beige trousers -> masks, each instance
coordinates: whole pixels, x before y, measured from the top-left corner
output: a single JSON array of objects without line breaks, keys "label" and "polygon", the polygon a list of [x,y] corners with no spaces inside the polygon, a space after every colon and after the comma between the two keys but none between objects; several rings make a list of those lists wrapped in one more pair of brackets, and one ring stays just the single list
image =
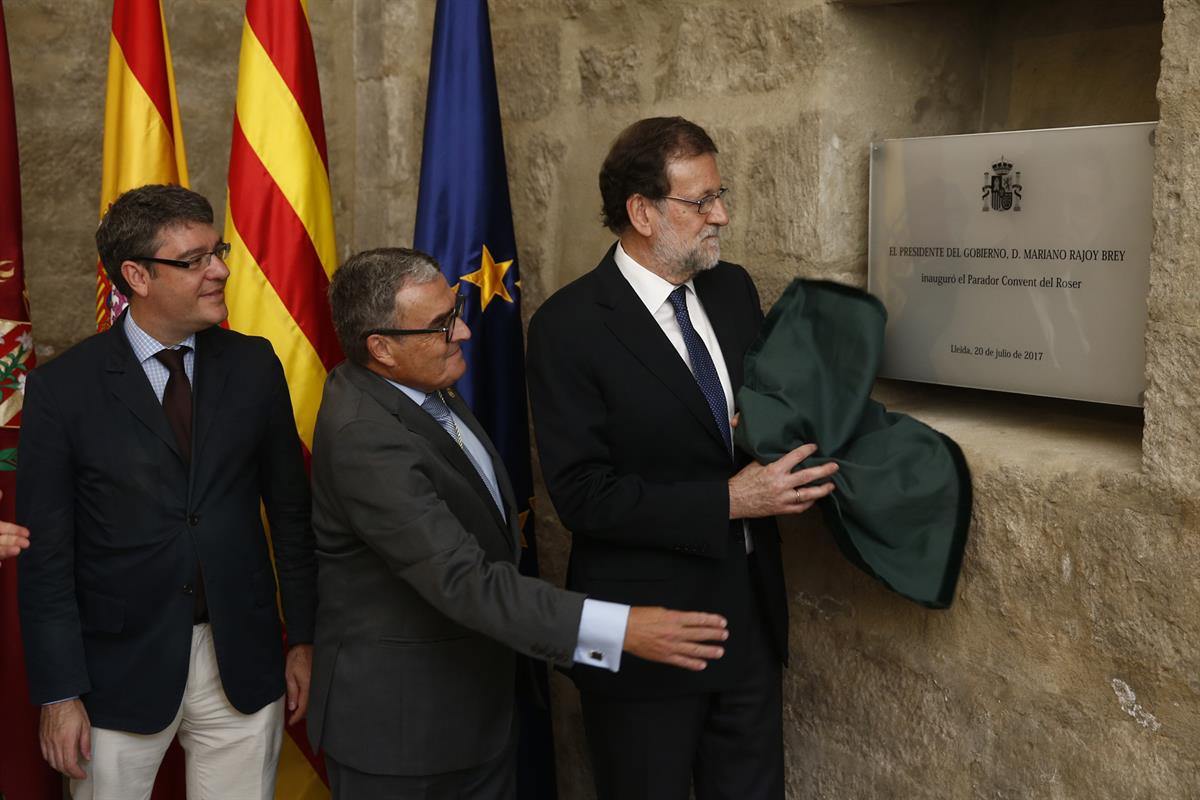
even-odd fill
[{"label": "beige trousers", "polygon": [[144,735],[92,727],[92,760],[85,763],[86,779],[69,782],[73,800],[148,800],[154,780],[168,746],[177,734],[184,752],[188,800],[273,800],[283,725],[283,697],[251,715],[239,713],[227,700],[220,680],[210,624],[194,626],[188,678],[179,711],[167,729],[154,734]]}]

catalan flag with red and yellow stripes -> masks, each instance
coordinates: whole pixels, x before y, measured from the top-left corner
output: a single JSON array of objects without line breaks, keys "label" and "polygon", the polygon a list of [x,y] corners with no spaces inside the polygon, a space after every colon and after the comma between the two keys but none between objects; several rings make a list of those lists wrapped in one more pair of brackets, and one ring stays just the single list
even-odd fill
[{"label": "catalan flag with red and yellow stripes", "polygon": [[[160,0],[114,0],[107,79],[100,216],[125,191],[151,183],[187,185],[188,181],[185,153],[166,27]],[[127,302],[111,284],[99,262],[97,268],[96,316],[98,331],[109,328]]]},{"label": "catalan flag with red and yellow stripes", "polygon": [[[233,248],[227,260],[232,274],[225,289],[231,329],[268,338],[282,362],[288,382],[298,429],[305,448],[309,449],[326,373],[342,359],[328,310],[327,287],[337,265],[327,151],[316,63],[306,6],[303,0],[247,0],[241,45],[229,175],[225,236]],[[322,763],[310,750],[302,723],[289,727],[280,758],[276,795],[281,800],[316,800],[329,797]]]},{"label": "catalan flag with red and yellow stripes", "polygon": [[326,142],[315,56],[304,0],[247,0],[243,30],[229,176],[225,236],[233,247],[228,261],[232,272],[226,291],[232,329],[269,338],[284,365],[301,440],[309,448],[326,373],[342,359],[329,313],[326,295],[329,280],[337,266]]}]

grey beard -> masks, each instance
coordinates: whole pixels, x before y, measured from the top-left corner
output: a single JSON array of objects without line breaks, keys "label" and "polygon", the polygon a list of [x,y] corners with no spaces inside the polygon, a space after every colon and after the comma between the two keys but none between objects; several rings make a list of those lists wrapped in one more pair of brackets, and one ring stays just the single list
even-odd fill
[{"label": "grey beard", "polygon": [[715,267],[719,260],[719,250],[717,256],[711,257],[707,254],[704,244],[699,244],[690,250],[684,251],[681,241],[671,233],[670,237],[662,236],[655,242],[654,251],[660,263],[668,267],[673,283],[682,284],[701,272]]},{"label": "grey beard", "polygon": [[691,279],[701,272],[714,268],[719,261],[719,257],[710,259],[703,253],[701,249],[697,248],[686,254],[673,272],[673,276],[679,279],[677,283],[683,283]]}]

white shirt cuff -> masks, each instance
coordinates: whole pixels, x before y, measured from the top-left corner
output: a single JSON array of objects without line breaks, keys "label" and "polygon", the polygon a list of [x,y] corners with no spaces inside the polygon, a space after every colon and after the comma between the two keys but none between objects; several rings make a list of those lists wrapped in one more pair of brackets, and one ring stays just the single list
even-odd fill
[{"label": "white shirt cuff", "polygon": [[607,669],[613,672],[619,671],[621,656],[630,606],[587,598],[584,601],[576,647],[573,659],[576,663]]}]

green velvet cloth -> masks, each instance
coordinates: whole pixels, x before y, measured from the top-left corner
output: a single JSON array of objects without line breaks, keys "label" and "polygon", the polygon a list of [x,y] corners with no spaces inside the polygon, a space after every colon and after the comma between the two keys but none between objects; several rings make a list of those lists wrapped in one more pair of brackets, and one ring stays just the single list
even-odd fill
[{"label": "green velvet cloth", "polygon": [[870,397],[882,356],[886,312],[879,300],[863,291],[831,283],[795,279],[768,315],[759,338],[746,355],[744,384],[736,395],[741,417],[735,435],[737,444],[765,464],[808,442],[820,448],[800,468],[836,461],[835,492],[818,502],[840,549],[851,561],[901,595],[929,608],[948,608],[953,599],[969,525],[972,501],[970,475],[960,449],[951,439],[907,415],[889,412]]}]

